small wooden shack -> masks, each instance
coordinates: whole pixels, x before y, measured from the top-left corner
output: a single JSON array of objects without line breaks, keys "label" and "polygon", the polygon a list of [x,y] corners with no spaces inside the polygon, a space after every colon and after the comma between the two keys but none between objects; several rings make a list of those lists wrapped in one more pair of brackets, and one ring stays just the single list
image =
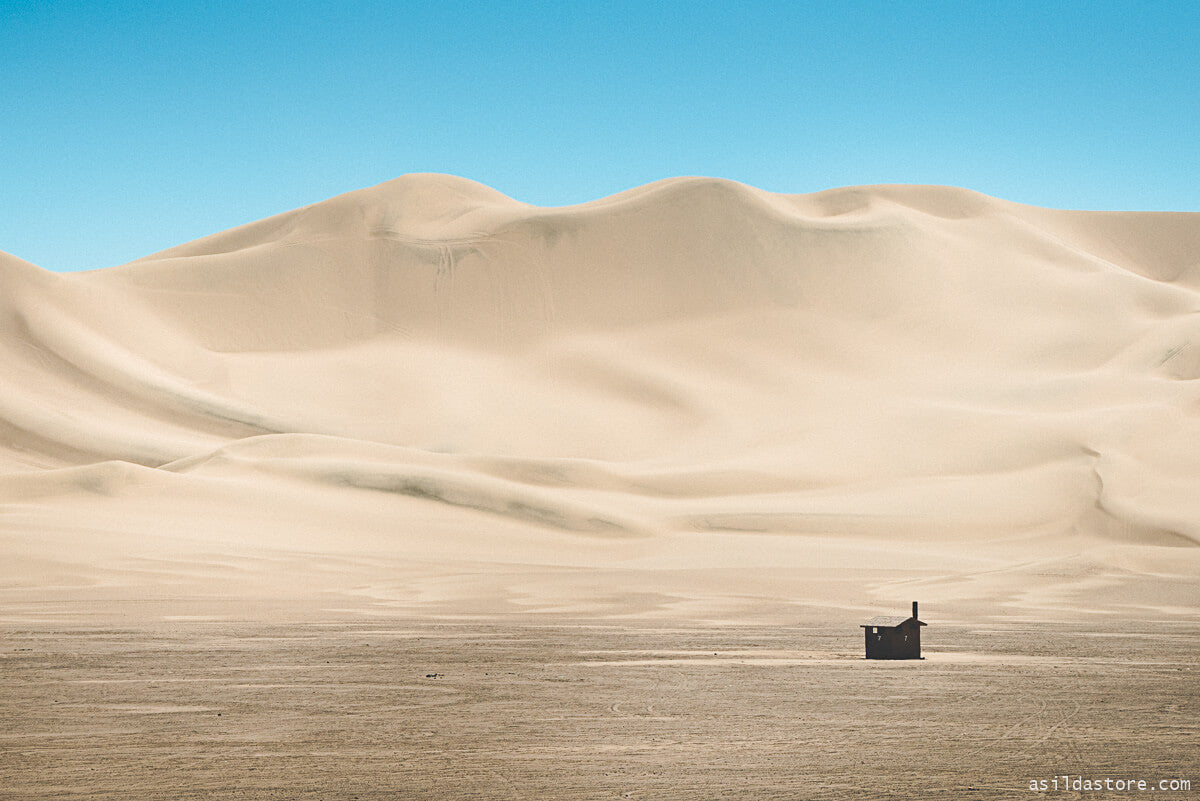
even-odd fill
[{"label": "small wooden shack", "polygon": [[915,600],[912,604],[912,617],[894,616],[877,616],[861,624],[865,634],[866,659],[921,659],[920,627],[928,625],[918,619],[918,604]]}]

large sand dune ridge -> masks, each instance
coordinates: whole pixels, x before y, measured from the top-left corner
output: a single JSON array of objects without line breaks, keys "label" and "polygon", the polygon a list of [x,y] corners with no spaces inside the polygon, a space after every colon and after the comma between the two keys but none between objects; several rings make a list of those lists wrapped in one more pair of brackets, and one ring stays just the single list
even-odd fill
[{"label": "large sand dune ridge", "polygon": [[460,177],[416,174],[224,232],[114,268],[60,276],[0,253],[0,544],[0,589],[14,604],[127,599],[307,598],[332,606],[442,614],[537,613],[787,619],[799,603],[849,615],[921,596],[967,617],[999,612],[1037,616],[1098,612],[1171,617],[1200,609],[1200,381],[1200,214],[1063,211],[1029,207],[946,186],[875,186],[782,196],[719,179],[673,178],[580,206],[535,208]]}]

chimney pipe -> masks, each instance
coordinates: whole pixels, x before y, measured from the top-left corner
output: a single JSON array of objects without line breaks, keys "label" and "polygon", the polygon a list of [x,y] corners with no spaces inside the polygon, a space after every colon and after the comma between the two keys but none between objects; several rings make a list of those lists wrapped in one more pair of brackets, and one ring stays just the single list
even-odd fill
[{"label": "chimney pipe", "polygon": [[912,619],[918,619],[918,602],[913,600],[912,605]]}]

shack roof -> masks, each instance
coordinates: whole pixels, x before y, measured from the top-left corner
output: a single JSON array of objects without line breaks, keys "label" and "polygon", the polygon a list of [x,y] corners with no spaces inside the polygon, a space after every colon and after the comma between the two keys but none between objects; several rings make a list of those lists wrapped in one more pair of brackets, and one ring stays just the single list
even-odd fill
[{"label": "shack roof", "polygon": [[897,627],[911,620],[918,626],[923,626],[927,625],[925,622],[915,619],[910,616],[875,616],[859,626],[862,627]]}]

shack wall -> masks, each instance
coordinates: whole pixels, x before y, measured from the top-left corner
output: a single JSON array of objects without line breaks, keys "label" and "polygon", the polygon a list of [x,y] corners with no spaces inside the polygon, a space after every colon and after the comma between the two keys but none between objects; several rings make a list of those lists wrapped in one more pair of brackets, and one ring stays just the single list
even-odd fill
[{"label": "shack wall", "polygon": [[866,659],[920,659],[920,627],[912,624],[904,624],[896,627],[864,627],[866,651]]}]

